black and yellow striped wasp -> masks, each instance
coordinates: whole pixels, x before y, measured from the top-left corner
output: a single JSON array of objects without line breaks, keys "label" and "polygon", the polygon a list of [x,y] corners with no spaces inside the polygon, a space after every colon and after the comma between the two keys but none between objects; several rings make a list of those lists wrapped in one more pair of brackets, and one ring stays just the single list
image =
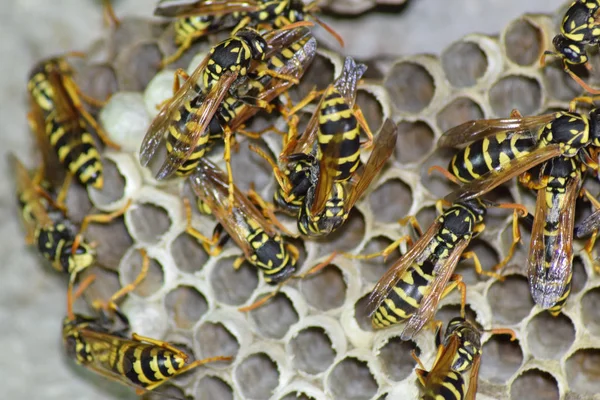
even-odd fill
[{"label": "black and yellow striped wasp", "polygon": [[[188,223],[188,233],[200,240],[210,254],[215,255],[220,253],[224,238],[220,235],[222,228],[244,253],[243,257],[238,258],[234,264],[234,268],[239,268],[244,259],[262,271],[266,282],[270,284],[277,284],[289,278],[296,271],[296,262],[298,258],[298,250],[292,245],[285,242],[281,235],[275,228],[274,221],[268,221],[263,214],[256,206],[257,201],[250,199],[234,186],[234,199],[233,204],[229,204],[228,192],[229,188],[226,174],[208,159],[204,158],[199,161],[195,172],[191,175],[189,181],[199,200],[199,208],[202,212],[211,214],[215,217],[219,224],[212,239],[207,238],[197,231]],[[188,221],[190,221],[190,211],[188,207]],[[215,243],[217,247],[210,249]]]},{"label": "black and yellow striped wasp", "polygon": [[[146,166],[153,157],[166,134],[167,156],[156,176],[157,180],[164,179],[175,173],[184,176],[191,174],[212,143],[209,126],[228,95],[239,96],[236,90],[255,70],[251,66],[253,61],[267,60],[274,54],[307,37],[310,33],[305,26],[308,23],[302,22],[277,31],[271,31],[263,35],[254,29],[246,28],[237,32],[234,36],[215,45],[207,56],[180,87],[178,75],[186,75],[182,70],[177,70],[174,88],[174,96],[165,103],[151,124],[141,145],[140,158],[142,165]],[[231,129],[225,129],[224,135],[227,170],[231,183],[232,179],[230,163]],[[299,80],[293,76],[284,76],[265,67],[253,77],[258,78],[267,75],[295,83]],[[241,99],[261,108],[270,108],[266,102],[245,97]],[[217,121],[218,126],[224,126]]]},{"label": "black and yellow striped wasp", "polygon": [[[482,353],[481,332],[475,325],[465,318],[463,312],[463,316],[454,318],[448,322],[444,336],[442,338],[441,323],[437,325],[436,344],[438,351],[432,367],[428,372],[413,350],[412,355],[420,367],[416,369],[417,377],[423,388],[422,400],[475,400],[478,386],[478,376]],[[496,334],[511,334],[511,340],[515,339],[514,331],[507,329],[493,329],[488,332]],[[462,375],[470,371],[467,383]]]},{"label": "black and yellow striped wasp", "polygon": [[[64,320],[62,336],[66,354],[78,364],[100,375],[133,388],[140,395],[156,389],[169,380],[199,366],[210,362],[231,360],[231,357],[215,357],[189,362],[189,355],[164,341],[141,336],[134,333],[128,338],[129,324],[128,320],[115,303],[133,290],[146,276],[149,266],[149,259],[145,251],[141,250],[143,262],[141,271],[134,282],[122,288],[112,296],[106,304],[94,304],[101,315],[94,318],[73,313],[73,303],[96,277],[91,275],[81,283],[74,294],[71,285],[67,297],[67,315]],[[114,329],[117,321],[122,325],[119,329]],[[119,321],[114,320],[115,315]]]},{"label": "black and yellow striped wasp", "polygon": [[560,28],[560,33],[554,37],[553,44],[555,48],[555,52],[549,51],[544,52],[541,61],[543,67],[545,63],[545,57],[548,55],[555,55],[563,62],[564,70],[583,88],[590,93],[596,94],[600,94],[600,90],[594,89],[587,84],[571,70],[571,66],[584,65],[589,68],[589,61],[587,52],[585,47],[589,45],[598,45],[600,42],[600,19],[598,13],[600,9],[600,1],[596,0],[576,0],[570,5],[563,18]]},{"label": "black and yellow striped wasp", "polygon": [[[447,131],[438,141],[439,147],[456,147],[465,146],[451,159],[448,176],[451,180],[453,175],[465,184],[445,198],[449,201],[466,200],[481,196],[514,177],[521,175],[521,181],[527,181],[527,171],[558,156],[571,157],[577,156],[582,149],[586,153],[589,147],[600,148],[600,110],[594,109],[589,112],[589,116],[571,111],[563,111],[537,116],[522,117],[515,109],[510,118],[474,120],[466,122]],[[571,103],[572,111],[578,101],[589,102],[591,98],[578,98]]]},{"label": "black and yellow striped wasp", "polygon": [[232,29],[234,33],[247,26],[255,26],[278,29],[299,21],[311,19],[318,23],[334,36],[343,47],[343,41],[339,35],[315,16],[318,9],[318,1],[305,2],[300,0],[236,0],[232,1],[218,0],[175,1],[171,0],[162,0],[155,9],[154,14],[158,16],[177,18],[174,25],[175,37],[175,44],[179,46],[175,53],[163,60],[162,64],[167,65],[177,60],[191,45],[197,39],[221,30]]},{"label": "black and yellow striped wasp", "polygon": [[24,225],[26,230],[26,243],[35,245],[42,256],[49,261],[55,270],[69,275],[70,282],[74,282],[78,274],[95,263],[96,259],[96,253],[93,247],[83,239],[82,235],[89,223],[107,223],[122,215],[129,206],[129,202],[121,209],[109,214],[90,214],[83,218],[79,231],[75,226],[66,216],[64,207],[59,197],[56,202],[43,186],[43,170],[39,169],[33,179],[27,169],[15,155],[10,156],[14,169],[17,187],[16,191]]},{"label": "black and yellow striped wasp", "polygon": [[[29,74],[28,89],[30,96],[30,111],[28,118],[31,127],[38,136],[39,140],[46,140],[54,150],[63,166],[84,185],[90,185],[96,188],[103,188],[103,171],[100,156],[92,133],[96,134],[107,145],[117,149],[120,147],[111,141],[97,122],[85,109],[81,100],[94,105],[101,105],[99,101],[84,95],[73,80],[74,70],[64,57],[56,57],[40,61]],[[78,53],[69,53],[75,56],[82,56]]]},{"label": "black and yellow striped wasp", "polygon": [[[471,240],[485,230],[484,220],[488,207],[513,208],[515,220],[519,211],[521,215],[528,215],[523,206],[516,204],[495,204],[476,198],[455,203],[443,212],[417,241],[378,281],[369,297],[367,308],[374,328],[380,329],[403,322],[407,322],[401,334],[401,340],[409,340],[423,328],[435,314],[439,301],[456,288],[460,289],[463,305],[466,300],[466,287],[460,275],[453,273],[460,258],[472,258],[477,273],[500,278],[496,273],[484,271],[475,253],[465,251]],[[351,256],[349,257],[363,259],[389,255],[402,241],[410,241],[410,237],[404,235],[381,252],[367,255]],[[515,247],[519,240],[519,231],[513,233],[513,243],[507,256],[498,266],[506,264],[512,256]],[[417,232],[422,232],[414,217],[408,217],[401,222],[410,221]],[[439,208],[443,202],[438,202]]]}]

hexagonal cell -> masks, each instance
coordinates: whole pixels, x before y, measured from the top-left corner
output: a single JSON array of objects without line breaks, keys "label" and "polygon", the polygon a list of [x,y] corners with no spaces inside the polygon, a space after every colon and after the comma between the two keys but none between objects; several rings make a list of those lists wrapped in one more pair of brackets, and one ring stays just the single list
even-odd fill
[{"label": "hexagonal cell", "polygon": [[544,34],[540,27],[536,26],[529,20],[525,18],[521,18],[514,21],[505,29],[504,40],[505,53],[510,60],[519,65],[526,66],[532,65],[538,62],[544,50]]},{"label": "hexagonal cell", "polygon": [[289,328],[299,320],[298,314],[292,302],[283,292],[277,294],[265,304],[258,308],[250,311],[250,315],[261,335],[268,338],[281,339],[288,332]]},{"label": "hexagonal cell", "polygon": [[540,107],[542,102],[542,93],[540,84],[536,79],[519,75],[509,75],[497,81],[489,91],[489,102],[495,114],[499,117],[508,117],[513,109],[518,109],[524,116],[535,114]]},{"label": "hexagonal cell", "polygon": [[194,288],[189,286],[179,286],[168,293],[165,297],[165,306],[169,317],[176,327],[184,329],[189,329],[205,314],[208,309],[208,304],[204,295]]},{"label": "hexagonal cell", "polygon": [[[385,182],[378,187],[369,197],[370,205],[375,217],[378,221],[388,223],[397,221],[401,218],[405,217],[413,203],[411,188],[399,179],[393,179]],[[394,198],[394,202],[389,200]]]},{"label": "hexagonal cell", "polygon": [[389,92],[392,100],[399,111],[417,113],[423,110],[429,105],[435,94],[435,83],[433,77],[423,65],[409,61],[404,61],[395,64],[389,72],[387,78],[384,82],[384,85]]},{"label": "hexagonal cell", "polygon": [[[385,261],[382,256],[370,259],[360,260],[360,271],[363,278],[369,282],[377,282],[390,267],[399,259],[401,254],[397,247],[387,258]],[[389,238],[382,236],[378,236],[371,239],[360,253],[364,255],[374,253],[381,251],[393,242]]]},{"label": "hexagonal cell", "polygon": [[212,270],[209,278],[213,291],[217,300],[226,304],[235,305],[240,305],[247,301],[258,286],[259,278],[259,272],[257,268],[244,261],[237,270],[231,266],[236,258],[229,257],[220,259]]},{"label": "hexagonal cell", "polygon": [[354,308],[355,308],[354,313],[355,318],[358,325],[363,331],[371,332],[375,330],[372,325],[371,319],[368,312],[369,297],[370,293],[367,293],[356,302]]},{"label": "hexagonal cell", "polygon": [[600,390],[600,371],[597,366],[600,365],[600,349],[587,348],[579,350],[569,357],[566,363],[565,368],[570,389],[578,393],[588,395],[596,395]]},{"label": "hexagonal cell", "polygon": [[229,400],[234,398],[233,389],[229,384],[220,378],[215,376],[204,376],[198,383],[196,387],[194,399],[197,400],[211,400],[218,399]]},{"label": "hexagonal cell", "polygon": [[346,357],[345,359],[336,364],[328,377],[327,384],[329,391],[335,398],[353,400],[360,400],[373,398],[378,389],[378,385],[366,362],[360,360],[354,357]]},{"label": "hexagonal cell", "polygon": [[547,65],[543,70],[544,84],[548,91],[550,97],[554,99],[565,101],[569,101],[581,93],[581,87],[563,70],[561,63],[553,63]]},{"label": "hexagonal cell", "polygon": [[525,372],[518,377],[513,383],[511,387],[511,398],[515,399],[532,400],[558,400],[560,396],[556,379],[551,374],[547,372],[535,369],[532,369]]},{"label": "hexagonal cell", "polygon": [[509,335],[494,335],[484,344],[482,352],[481,363],[480,377],[490,382],[501,384],[506,384],[510,379],[519,369],[523,362],[523,352],[518,340],[510,341]]},{"label": "hexagonal cell", "polygon": [[595,288],[586,292],[583,296],[581,300],[581,310],[583,323],[587,330],[596,335],[600,335],[600,309],[598,305],[600,301],[600,288]]},{"label": "hexagonal cell", "polygon": [[156,43],[139,43],[120,53],[115,62],[115,67],[118,72],[118,80],[120,90],[127,91],[143,91],[150,81],[159,71],[162,55]]},{"label": "hexagonal cell", "polygon": [[414,360],[411,356],[412,350],[417,350],[418,355],[418,348],[414,341],[404,341],[399,338],[401,337],[392,337],[379,351],[379,358],[383,366],[383,370],[388,377],[395,381],[402,381],[411,373],[415,366]]},{"label": "hexagonal cell", "polygon": [[580,257],[574,257],[573,262],[573,275],[571,283],[571,292],[570,297],[578,293],[584,288],[587,281],[587,275],[582,261]]},{"label": "hexagonal cell", "polygon": [[[109,64],[91,64],[78,71],[75,75],[75,79],[78,85],[84,94],[88,96],[99,100],[103,100],[107,99],[118,90],[117,78],[114,70]],[[106,178],[104,183],[107,183]]]},{"label": "hexagonal cell", "polygon": [[360,89],[357,93],[356,102],[363,114],[366,120],[369,127],[374,134],[379,130],[383,122],[383,111],[380,102],[372,94],[368,92]]},{"label": "hexagonal cell", "polygon": [[346,222],[341,228],[324,238],[319,240],[320,244],[319,249],[319,255],[324,255],[329,254],[335,251],[340,252],[349,252],[355,249],[362,240],[365,233],[365,219],[361,212],[354,208],[350,212],[348,219]]},{"label": "hexagonal cell", "polygon": [[488,67],[488,63],[487,56],[477,43],[466,41],[458,41],[446,49],[443,53],[441,57],[442,66],[449,82],[456,87],[465,87],[474,86],[477,82],[485,73]]},{"label": "hexagonal cell", "polygon": [[416,217],[421,229],[426,229],[437,219],[438,215],[436,208],[433,206],[427,207],[422,208],[417,212]]},{"label": "hexagonal cell", "polygon": [[308,327],[298,332],[290,341],[290,347],[293,354],[293,363],[294,367],[308,374],[316,375],[327,370],[334,360],[336,353],[332,348],[332,344],[331,340],[324,329],[320,327]]},{"label": "hexagonal cell", "polygon": [[330,264],[317,273],[306,277],[301,283],[301,290],[309,304],[322,311],[326,311],[340,307],[344,304],[346,296],[346,290],[347,288],[343,273],[336,265]]},{"label": "hexagonal cell", "polygon": [[242,398],[247,399],[269,399],[272,393],[279,383],[279,373],[277,364],[265,353],[258,353],[249,356],[242,361],[237,367],[234,373],[240,386]]},{"label": "hexagonal cell", "polygon": [[[121,287],[118,274],[114,271],[103,268],[100,268],[96,266],[93,266],[81,272],[77,277],[82,281],[91,275],[95,275],[94,283],[84,290],[83,296],[88,304],[93,304],[94,301],[98,301],[105,302],[109,300],[113,294],[117,292]],[[77,303],[75,303],[76,309],[77,312]],[[89,312],[86,309],[86,314]]]},{"label": "hexagonal cell", "polygon": [[122,217],[119,217],[107,223],[94,223],[90,224],[85,233],[85,237],[88,243],[94,243],[97,257],[96,259],[98,264],[106,268],[117,271],[119,262],[134,242],[128,232]]},{"label": "hexagonal cell", "polygon": [[204,322],[195,332],[195,339],[199,345],[202,358],[205,358],[219,356],[230,356],[234,357],[237,355],[240,346],[236,337],[221,323]]},{"label": "hexagonal cell", "polygon": [[494,322],[500,325],[517,323],[529,314],[534,305],[529,289],[529,285],[527,279],[521,276],[513,275],[507,277],[503,282],[499,281],[493,283],[489,289],[487,295],[488,302],[495,305],[493,312],[493,318]]},{"label": "hexagonal cell", "polygon": [[438,112],[436,116],[436,122],[440,130],[444,132],[467,121],[481,119],[485,117],[481,107],[472,99],[467,97],[457,97]]},{"label": "hexagonal cell", "polygon": [[[475,253],[479,260],[484,271],[491,272],[492,267],[496,265],[499,261],[499,258],[494,248],[485,241],[479,238],[476,238],[471,241],[467,250]],[[469,258],[460,261],[457,265],[455,272],[463,277],[463,281],[468,285],[472,285],[478,282],[490,279],[489,276],[476,273],[475,266],[473,259]]]},{"label": "hexagonal cell", "polygon": [[[259,191],[273,181],[273,173],[272,169],[266,160],[250,149],[247,143],[243,143],[239,147],[238,151],[232,151],[232,168],[235,184],[242,192],[247,192],[253,184]],[[238,140],[242,140],[242,136],[238,135]]]},{"label": "hexagonal cell", "polygon": [[531,351],[534,356],[539,359],[560,359],[565,352],[570,348],[575,339],[575,328],[571,320],[566,316],[562,314],[554,317],[545,311],[536,315],[529,323],[527,327],[527,340]]},{"label": "hexagonal cell", "polygon": [[154,244],[158,243],[164,234],[169,230],[171,223],[170,217],[164,208],[148,203],[133,205],[127,212],[129,218],[126,219],[134,226],[130,226],[130,233],[138,240],[145,243]]},{"label": "hexagonal cell", "polygon": [[201,270],[207,261],[208,260],[208,256],[202,247],[195,238],[183,231],[171,244],[171,254],[175,262],[176,266],[180,271],[188,273],[193,273]]},{"label": "hexagonal cell", "polygon": [[424,121],[408,122],[410,121],[403,121],[398,124],[398,131],[399,139],[396,144],[395,156],[398,162],[405,164],[409,164],[420,160],[434,147],[434,133],[431,127]]},{"label": "hexagonal cell", "polygon": [[93,189],[93,200],[96,206],[101,207],[105,207],[123,198],[125,186],[125,180],[116,165],[112,160],[103,157],[102,162],[104,178],[104,184],[102,190]]},{"label": "hexagonal cell", "polygon": [[[164,277],[163,266],[156,260],[150,257],[148,271],[146,276],[132,293],[142,297],[147,297],[159,291],[164,286]],[[135,250],[128,253],[122,261],[120,267],[120,273],[121,281],[124,285],[127,284],[133,283],[140,273],[143,265],[143,260],[139,251]]]}]

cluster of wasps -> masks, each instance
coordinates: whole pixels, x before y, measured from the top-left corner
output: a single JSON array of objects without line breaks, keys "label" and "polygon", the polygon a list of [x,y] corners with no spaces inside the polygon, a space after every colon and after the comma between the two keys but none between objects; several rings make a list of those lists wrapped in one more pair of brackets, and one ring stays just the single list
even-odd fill
[{"label": "cluster of wasps", "polygon": [[[161,0],[154,14],[174,19],[176,52],[161,62],[165,66],[180,58],[195,40],[229,29],[229,37],[215,44],[190,76],[177,69],[172,97],[162,104],[140,146],[140,165],[148,167],[164,144],[167,153],[156,174],[158,180],[184,176],[195,194],[198,211],[214,216],[218,223],[210,239],[192,227],[190,200],[183,199],[188,218],[188,233],[199,240],[210,255],[218,255],[229,238],[244,252],[233,267],[246,261],[260,270],[265,281],[277,289],[294,278],[301,278],[326,266],[336,254],[303,274],[298,274],[298,250],[284,238],[292,234],[276,220],[276,211],[295,217],[299,234],[306,238],[327,236],[342,227],[350,212],[391,156],[397,140],[397,126],[388,119],[374,136],[355,100],[366,67],[347,57],[340,75],[322,91],[313,90],[295,105],[287,91],[298,83],[316,55],[317,43],[310,30],[314,20],[343,41],[315,16],[317,1],[282,0],[202,1]],[[522,116],[516,109],[509,118],[470,121],[448,130],[438,141],[438,147],[460,147],[447,168],[431,167],[461,186],[437,203],[440,215],[424,233],[414,217],[407,217],[419,237],[403,236],[379,253],[343,256],[359,259],[387,256],[404,240],[410,247],[383,275],[370,294],[368,308],[374,329],[383,329],[404,322],[401,338],[409,341],[427,325],[437,329],[438,354],[429,372],[414,353],[425,399],[475,399],[483,331],[465,318],[466,286],[454,269],[461,258],[472,258],[477,272],[499,279],[520,240],[518,219],[531,214],[520,204],[497,204],[480,197],[515,177],[528,189],[537,191],[528,264],[531,293],[536,304],[557,316],[570,295],[574,237],[592,235],[585,248],[591,259],[600,219],[600,202],[582,186],[586,174],[597,175],[600,150],[600,111],[576,112],[580,104],[593,104],[594,97],[580,97],[572,101],[570,110],[537,116]],[[44,155],[43,165],[33,175],[14,157],[18,196],[28,241],[59,271],[68,274],[67,315],[62,326],[66,353],[78,364],[132,387],[140,394],[152,391],[174,377],[206,363],[231,360],[228,356],[192,361],[186,353],[167,342],[130,333],[129,321],[117,303],[145,279],[150,259],[142,248],[143,265],[138,278],[105,301],[93,303],[94,317],[74,314],[73,305],[95,278],[94,274],[77,283],[79,273],[97,263],[94,246],[83,237],[89,223],[107,223],[124,214],[132,202],[112,214],[88,214],[78,227],[68,219],[64,198],[71,183],[98,189],[103,187],[103,168],[96,137],[107,146],[118,149],[82,103],[101,107],[102,102],[85,96],[75,83],[66,55],[41,61],[30,74],[28,88],[31,100],[30,123]],[[271,204],[252,190],[245,194],[235,185],[230,164],[235,133],[257,140],[263,132],[246,132],[245,125],[258,111],[279,112],[288,123],[288,131],[282,133],[282,151],[275,159],[257,146],[250,147],[270,163],[278,185]],[[567,72],[589,91],[596,93],[568,67],[588,62],[584,46],[598,43],[600,26],[596,19],[600,2],[581,0],[570,6],[554,44]],[[506,258],[490,270],[485,270],[474,253],[466,250],[471,240],[484,230],[486,213],[490,207],[513,209],[513,242]],[[461,292],[461,316],[450,321],[443,335],[440,323],[433,321],[440,300],[456,289]],[[588,199],[597,210],[575,226],[575,204],[580,195]],[[225,172],[205,155],[219,142],[224,143]],[[316,100],[315,110],[300,133],[298,112]],[[240,311],[249,311],[266,303],[270,295]],[[490,329],[490,333],[515,335],[510,329]],[[371,152],[364,164],[360,158],[362,150]],[[361,130],[367,138],[361,142]]]}]

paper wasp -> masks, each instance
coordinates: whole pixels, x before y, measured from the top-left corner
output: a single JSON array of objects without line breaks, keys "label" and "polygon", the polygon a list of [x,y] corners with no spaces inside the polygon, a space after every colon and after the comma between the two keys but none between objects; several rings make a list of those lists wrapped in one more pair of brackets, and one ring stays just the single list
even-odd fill
[{"label": "paper wasp", "polygon": [[[63,166],[84,185],[89,185],[100,189],[103,185],[103,171],[99,153],[92,132],[96,133],[101,140],[107,145],[118,149],[120,147],[112,142],[97,122],[83,107],[81,99],[93,105],[101,105],[102,103],[83,94],[72,78],[74,71],[64,57],[57,57],[40,61],[29,74],[28,89],[30,96],[30,111],[28,118],[30,125],[41,141],[47,141],[54,150]],[[75,56],[82,56],[77,53],[70,53]]]},{"label": "paper wasp", "polygon": [[[117,301],[131,291],[144,279],[149,267],[149,259],[146,252],[142,250],[143,265],[140,274],[133,283],[122,288],[111,297],[104,307],[96,307],[103,313],[98,317],[87,317],[73,313],[73,303],[96,276],[92,275],[82,282],[76,293],[73,293],[73,286],[69,287],[67,298],[67,316],[63,322],[63,343],[67,355],[77,363],[102,376],[136,389],[138,395],[154,390],[172,378],[199,366],[210,362],[231,360],[231,357],[216,357],[190,362],[187,354],[167,342],[138,335],[133,333],[130,338],[126,335],[129,325],[127,318],[116,306]],[[112,327],[113,323],[105,312],[113,313],[121,322],[125,326],[118,330]]]},{"label": "paper wasp", "polygon": [[[482,352],[481,331],[473,324],[464,318],[464,312],[462,317],[456,317],[449,321],[443,338],[441,331],[441,322],[437,325],[436,344],[438,351],[432,367],[428,372],[413,350],[412,355],[420,367],[416,369],[417,376],[423,388],[424,395],[420,399],[435,400],[475,400],[477,391],[479,370]],[[493,329],[488,332],[496,334],[511,334],[511,340],[515,339],[514,331],[507,329]],[[470,370],[468,385],[462,375]]]},{"label": "paper wasp", "polygon": [[[520,238],[516,221],[518,211],[523,215],[528,214],[521,205],[513,204],[494,204],[478,198],[455,203],[443,212],[417,241],[378,281],[369,297],[367,308],[374,328],[380,329],[402,322],[407,322],[401,336],[401,340],[411,340],[434,315],[440,300],[456,288],[460,289],[463,305],[466,300],[466,287],[460,275],[453,273],[460,258],[472,258],[477,273],[500,278],[496,273],[484,271],[475,253],[465,251],[471,240],[485,229],[484,220],[488,207],[510,208],[514,209],[513,242],[508,255],[495,269],[505,265],[512,256],[514,249]],[[365,259],[389,255],[401,242],[410,240],[410,236],[400,238],[381,252],[367,255],[349,256],[353,258]],[[418,234],[422,232],[415,218],[409,217],[400,222],[410,221]],[[441,208],[440,201],[437,208]]]},{"label": "paper wasp", "polygon": [[[257,98],[239,97],[236,91],[240,84],[249,77],[259,78],[266,76],[297,83],[296,73],[302,75],[303,71],[293,70],[289,77],[267,68],[262,69],[254,75],[254,69],[250,69],[251,61],[268,59],[278,51],[282,52],[293,44],[307,37],[310,33],[306,27],[290,25],[287,29],[266,33],[263,38],[257,31],[248,28],[240,31],[234,36],[216,45],[181,87],[176,76],[173,98],[166,102],[151,124],[141,145],[140,160],[142,165],[146,166],[152,158],[166,133],[167,156],[156,176],[158,180],[166,178],[174,173],[181,176],[186,176],[193,172],[199,160],[211,145],[210,122],[215,121],[218,131],[224,127],[224,121],[214,120],[227,95],[234,96],[255,106],[269,108],[267,102]],[[232,177],[229,160],[232,133],[230,129],[225,129],[224,136],[228,175],[231,183]],[[175,75],[186,74],[180,70]],[[300,64],[294,66],[300,68]]]},{"label": "paper wasp", "polygon": [[556,35],[553,40],[553,44],[555,48],[556,52],[548,51],[544,52],[541,61],[543,67],[545,64],[545,56],[550,55],[557,56],[563,63],[565,71],[584,89],[590,93],[595,94],[600,94],[600,90],[594,89],[587,84],[571,70],[571,66],[584,65],[589,68],[589,61],[585,46],[590,45],[596,45],[600,43],[600,23],[598,17],[598,11],[600,8],[600,1],[596,0],[576,0],[570,6],[564,16],[560,28],[560,34]]},{"label": "paper wasp", "polygon": [[[201,211],[212,214],[219,223],[219,228],[211,240],[205,237],[188,224],[188,233],[200,240],[211,255],[220,254],[223,239],[220,231],[221,227],[245,254],[234,263],[234,268],[238,269],[244,259],[262,271],[266,282],[270,284],[277,284],[285,280],[295,272],[298,255],[297,249],[290,244],[286,244],[275,228],[272,221],[268,221],[256,207],[254,203],[235,186],[233,204],[229,204],[229,185],[226,174],[210,161],[204,158],[199,160],[196,171],[191,175],[189,181],[200,202]],[[217,243],[216,249],[209,247]],[[188,211],[188,220],[191,212]]]},{"label": "paper wasp", "polygon": [[234,33],[247,26],[258,26],[278,29],[299,21],[312,19],[328,31],[343,47],[343,41],[339,35],[315,16],[318,9],[318,1],[311,1],[307,3],[301,0],[236,0],[232,1],[218,0],[175,1],[170,0],[161,0],[156,8],[154,14],[160,16],[177,18],[174,26],[175,34],[175,43],[179,46],[175,53],[163,60],[162,64],[167,65],[177,60],[191,45],[196,39],[221,30],[233,28]]},{"label": "paper wasp", "polygon": [[[455,147],[466,144],[451,160],[449,168],[452,174],[462,181],[468,182],[445,198],[450,201],[471,199],[483,195],[503,183],[518,175],[525,174],[529,170],[557,156],[574,157],[589,146],[600,147],[600,111],[594,108],[588,115],[571,112],[560,112],[538,116],[522,117],[515,109],[510,118],[468,121],[447,131],[438,141],[439,147]],[[579,101],[590,102],[590,98],[579,98],[572,101],[571,108]]]},{"label": "paper wasp", "polygon": [[82,234],[90,223],[107,223],[122,215],[129,206],[129,203],[121,209],[109,214],[91,214],[86,216],[82,222],[79,231],[66,215],[60,194],[56,202],[42,185],[42,169],[32,178],[29,172],[16,156],[11,155],[11,160],[14,166],[17,185],[17,194],[23,221],[26,231],[26,243],[35,245],[42,256],[47,259],[55,270],[69,275],[72,283],[79,273],[96,262],[96,253],[93,247],[82,238]]}]

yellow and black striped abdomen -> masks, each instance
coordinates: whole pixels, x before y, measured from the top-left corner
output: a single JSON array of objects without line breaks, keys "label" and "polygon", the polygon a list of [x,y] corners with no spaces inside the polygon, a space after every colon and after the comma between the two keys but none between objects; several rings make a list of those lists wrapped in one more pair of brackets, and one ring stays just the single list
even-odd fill
[{"label": "yellow and black striped abdomen", "polygon": [[55,108],[55,96],[54,91],[46,74],[42,71],[33,72],[28,82],[28,90],[32,99],[45,113],[44,117]]},{"label": "yellow and black striped abdomen", "polygon": [[185,359],[169,350],[154,345],[146,344],[128,340],[120,346],[117,353],[114,358],[109,359],[110,367],[115,373],[124,376],[136,386],[146,387],[155,383],[164,381],[175,375],[177,371],[185,366]]},{"label": "yellow and black striped abdomen", "polygon": [[461,374],[455,371],[449,371],[442,381],[436,381],[436,382],[425,388],[425,392],[421,398],[423,400],[461,400],[465,398],[466,386],[464,379]]},{"label": "yellow and black striped abdomen", "polygon": [[412,316],[419,307],[421,301],[433,279],[433,270],[434,264],[430,259],[426,259],[422,264],[413,263],[391,291],[387,298],[374,313],[372,316],[372,323],[375,328],[384,328],[404,321]]},{"label": "yellow and black striped abdomen", "polygon": [[205,15],[197,15],[177,19],[174,25],[175,43],[179,45],[203,36],[218,29],[220,25],[219,20],[215,16]]},{"label": "yellow and black striped abdomen", "polygon": [[342,142],[339,145],[339,153],[336,154],[337,160],[336,175],[335,180],[339,182],[349,179],[359,166],[360,146],[360,131],[357,120],[348,104],[339,92],[334,88],[326,93],[319,112],[319,131],[317,137],[321,154],[325,154],[327,145],[333,140]]},{"label": "yellow and black striped abdomen", "polygon": [[526,155],[535,146],[536,142],[534,138],[516,135],[512,135],[508,133],[502,133],[497,135],[478,140],[470,144],[456,153],[450,162],[448,170],[461,181],[467,183],[480,178],[484,174],[514,159]]},{"label": "yellow and black striped abdomen", "polygon": [[567,278],[568,282],[563,293],[554,305],[548,309],[550,314],[555,317],[559,315],[567,300],[570,294],[572,285],[572,273],[570,273]]}]

